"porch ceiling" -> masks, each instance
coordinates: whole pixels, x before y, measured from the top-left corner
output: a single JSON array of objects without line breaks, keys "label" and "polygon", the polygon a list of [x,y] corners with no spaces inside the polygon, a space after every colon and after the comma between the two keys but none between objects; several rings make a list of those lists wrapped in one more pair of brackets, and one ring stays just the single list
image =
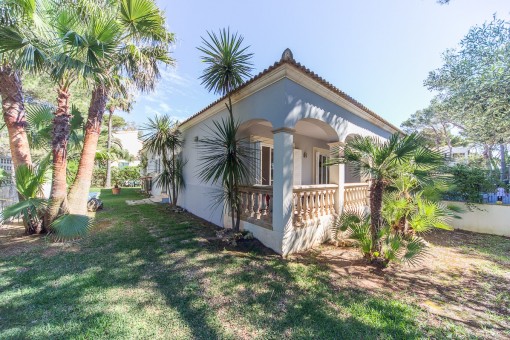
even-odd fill
[{"label": "porch ceiling", "polygon": [[338,136],[336,132],[330,126],[323,122],[302,120],[296,124],[295,129],[297,134],[329,142],[333,142],[338,141]]},{"label": "porch ceiling", "polygon": [[[298,122],[295,127],[296,134],[328,142],[333,142],[338,141],[338,136],[334,129],[326,123],[315,120],[311,120],[303,119]],[[272,132],[273,128],[270,122],[262,120],[253,120],[241,124],[239,131],[241,135],[249,135],[254,133],[263,137],[270,138],[272,139]]]}]

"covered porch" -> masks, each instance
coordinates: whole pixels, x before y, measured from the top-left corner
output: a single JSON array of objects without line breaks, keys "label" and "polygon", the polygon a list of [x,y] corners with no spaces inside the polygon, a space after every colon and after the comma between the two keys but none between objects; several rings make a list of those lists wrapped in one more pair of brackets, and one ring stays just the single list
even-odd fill
[{"label": "covered porch", "polygon": [[[258,239],[271,248],[285,255],[291,253],[307,249],[328,239],[335,219],[344,207],[363,206],[367,204],[368,184],[354,174],[349,165],[323,166],[329,159],[332,150],[337,148],[347,137],[341,141],[337,132],[329,125],[319,120],[307,118],[297,122],[293,128],[274,129],[269,121],[261,120],[252,120],[240,125],[239,134],[243,140],[248,141],[254,157],[252,180],[241,188],[241,227],[252,232]],[[229,224],[229,218],[225,218],[225,225]]]}]

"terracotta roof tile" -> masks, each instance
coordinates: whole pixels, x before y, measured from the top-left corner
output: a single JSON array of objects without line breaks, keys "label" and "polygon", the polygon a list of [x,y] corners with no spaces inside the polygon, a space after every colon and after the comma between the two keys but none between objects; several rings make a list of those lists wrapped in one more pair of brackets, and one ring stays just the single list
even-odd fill
[{"label": "terracotta roof tile", "polygon": [[[264,76],[273,70],[284,64],[288,64],[296,68],[300,71],[309,76],[333,92],[369,114],[378,120],[398,131],[401,130],[365,106],[318,75],[303,65],[293,59],[283,59],[275,63],[244,83],[232,92],[235,93],[246,87],[250,84]],[[191,116],[180,124],[183,125],[206,111],[215,105],[227,99],[227,94],[212,103],[200,111]]]}]

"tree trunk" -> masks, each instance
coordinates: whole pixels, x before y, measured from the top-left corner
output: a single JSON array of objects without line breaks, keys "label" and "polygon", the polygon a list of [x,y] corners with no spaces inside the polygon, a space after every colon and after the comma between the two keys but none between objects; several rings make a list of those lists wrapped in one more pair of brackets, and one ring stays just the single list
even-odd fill
[{"label": "tree trunk", "polygon": [[[13,162],[14,170],[21,165],[32,165],[30,148],[25,128],[27,124],[24,103],[22,84],[19,73],[6,63],[0,66],[0,93],[2,100],[2,109],[4,122],[8,132],[11,156]],[[41,231],[41,226],[35,227],[29,221],[24,219],[25,234],[33,234]],[[18,194],[20,202],[23,198]]]},{"label": "tree trunk", "polygon": [[108,156],[107,160],[106,179],[105,187],[107,188],[111,188],[111,161],[109,155],[111,147],[112,133],[112,119],[114,111],[115,110],[112,106],[109,110],[108,128],[107,149]]},{"label": "tree trunk", "polygon": [[69,106],[69,100],[70,94],[68,88],[61,85],[58,90],[57,107],[53,121],[52,138],[52,146],[53,166],[52,181],[50,197],[50,203],[46,213],[44,226],[47,230],[50,225],[62,212],[67,210],[67,147],[71,128],[70,124],[71,116]]},{"label": "tree trunk", "polygon": [[102,85],[98,85],[93,89],[85,131],[85,136],[77,174],[68,196],[70,213],[85,215],[87,214],[87,206],[88,196],[91,185],[93,170],[95,162],[95,156],[102,122],[103,114],[105,110],[108,94],[107,88]]},{"label": "tree trunk", "polygon": [[18,72],[14,70],[8,65],[2,65],[0,68],[0,92],[2,100],[3,118],[8,131],[10,147],[14,168],[16,168],[20,165],[30,165],[32,162],[28,140],[25,128],[27,124],[26,119],[22,87],[22,83]]},{"label": "tree trunk", "polygon": [[500,178],[502,182],[506,180],[506,158],[505,160],[506,149],[505,144],[500,144],[500,161],[501,173]]},{"label": "tree trunk", "polygon": [[370,203],[371,223],[372,253],[376,252],[380,252],[380,246],[378,238],[378,234],[381,229],[381,220],[382,200],[384,187],[384,183],[379,180],[373,180],[370,189]]},{"label": "tree trunk", "polygon": [[176,184],[176,174],[175,155],[175,145],[172,149],[172,173],[171,171],[172,177],[172,182],[171,186],[172,194],[172,201],[171,203],[172,207],[175,207],[177,203]]}]

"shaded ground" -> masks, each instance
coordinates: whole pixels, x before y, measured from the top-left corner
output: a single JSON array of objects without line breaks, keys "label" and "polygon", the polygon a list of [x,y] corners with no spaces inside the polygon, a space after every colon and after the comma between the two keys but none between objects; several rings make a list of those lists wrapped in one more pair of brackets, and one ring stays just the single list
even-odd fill
[{"label": "shaded ground", "polygon": [[[510,239],[498,236],[479,234],[457,230],[453,232],[437,230],[425,236],[430,245],[429,254],[418,266],[395,266],[382,270],[368,265],[362,260],[358,251],[352,248],[340,248],[332,246],[322,246],[311,253],[314,260],[328,265],[331,270],[331,279],[338,288],[348,286],[358,288],[376,295],[399,299],[407,303],[417,305],[429,313],[431,323],[437,325],[462,325],[468,334],[489,338],[510,338]],[[295,256],[300,260],[310,259],[310,254]]]},{"label": "shaded ground", "polygon": [[[337,338],[460,338],[473,337],[508,338],[508,295],[495,296],[501,283],[507,287],[498,291],[508,292],[508,240],[500,238],[491,239],[474,234],[481,241],[459,248],[455,244],[438,244],[447,237],[431,235],[431,242],[436,244],[425,266],[413,269],[376,271],[358,261],[359,256],[351,249],[324,247],[305,256],[283,259],[267,250],[260,250],[257,241],[246,241],[237,248],[228,247],[216,239],[216,227],[185,213],[173,213],[165,206],[154,204],[127,206],[125,200],[141,199],[135,189],[123,189],[121,196],[113,196],[105,190],[100,194],[105,203],[105,210],[97,213],[96,228],[90,236],[80,241],[55,244],[44,238],[25,238],[16,236],[16,228],[10,229],[11,236],[6,235],[7,229],[0,229],[0,338],[148,338],[163,339],[202,338]],[[451,308],[457,304],[478,312],[483,322],[475,325]],[[466,260],[474,261],[468,266],[463,265]]]}]

